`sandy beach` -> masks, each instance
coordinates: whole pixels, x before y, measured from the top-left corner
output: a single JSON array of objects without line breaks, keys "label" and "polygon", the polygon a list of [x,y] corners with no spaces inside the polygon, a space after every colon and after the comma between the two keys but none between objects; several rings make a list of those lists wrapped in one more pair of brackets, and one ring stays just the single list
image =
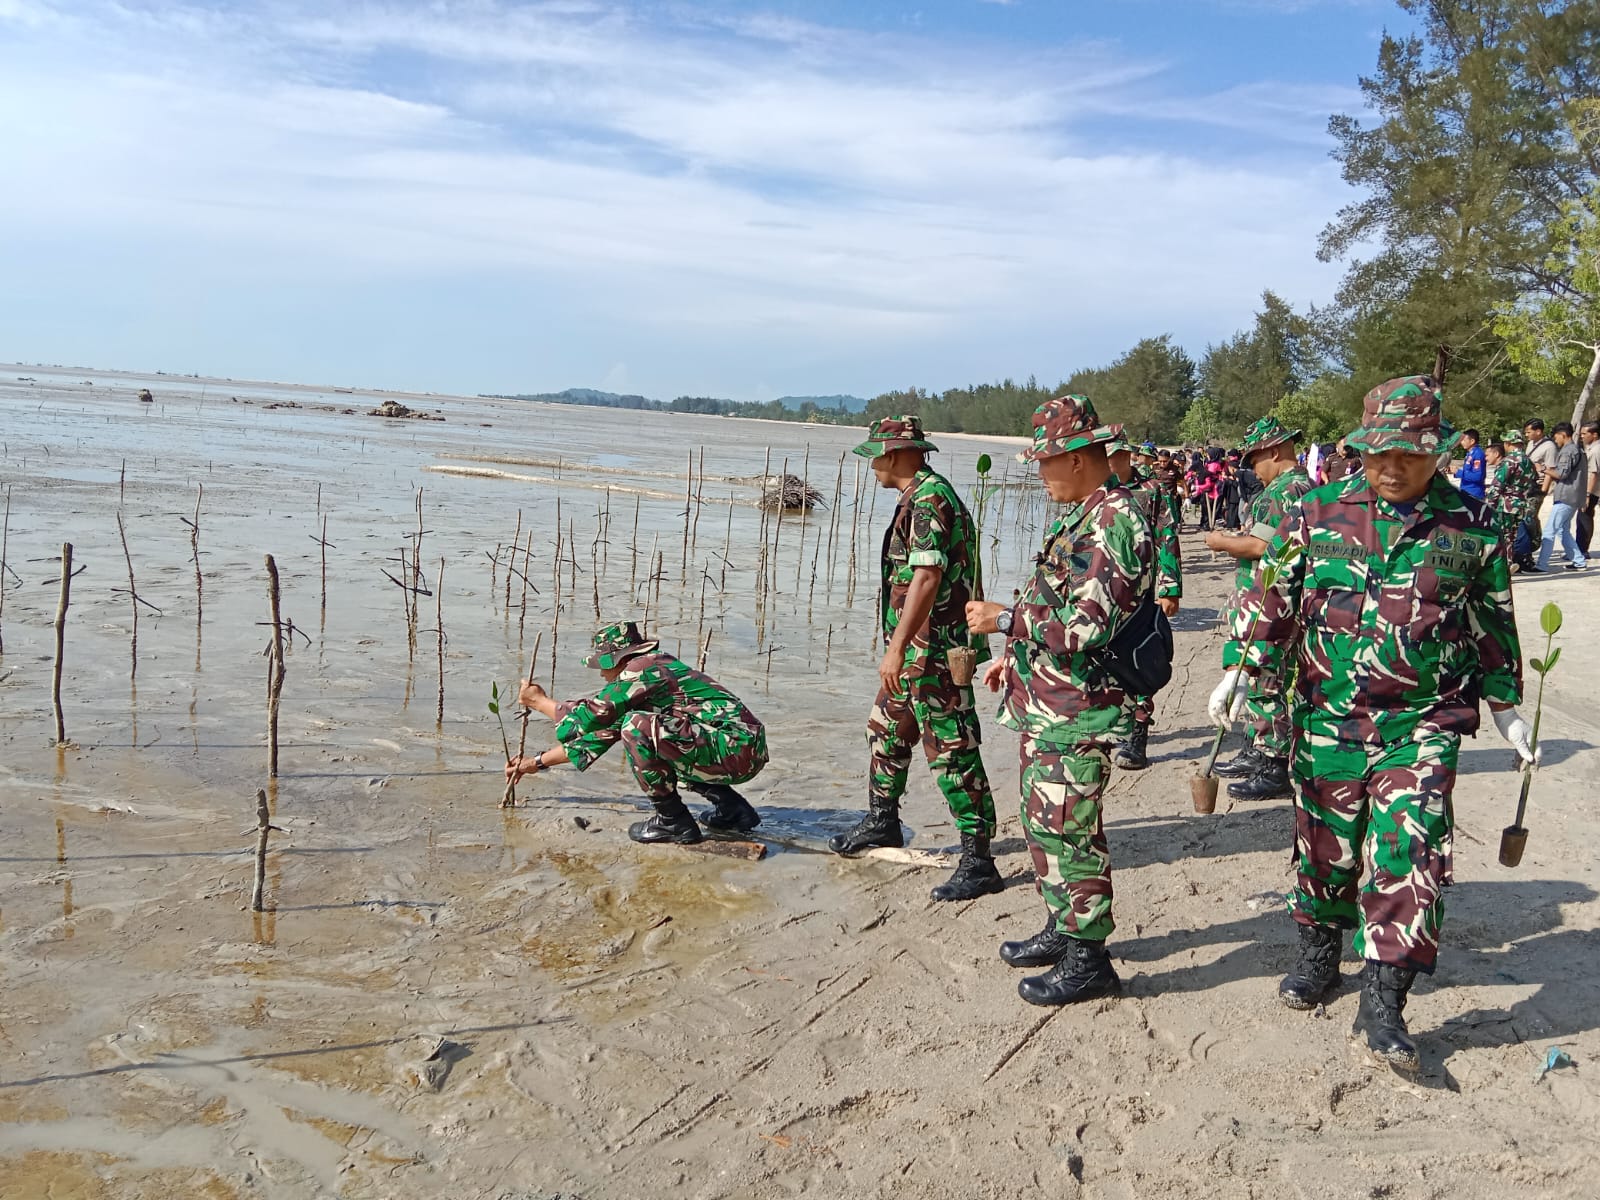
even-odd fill
[{"label": "sandy beach", "polygon": [[[1526,856],[1515,870],[1495,862],[1519,783],[1492,726],[1463,748],[1454,865],[1438,974],[1417,984],[1408,1013],[1425,1065],[1415,1080],[1373,1065],[1349,1044],[1353,985],[1315,1015],[1281,1008],[1275,985],[1293,958],[1287,800],[1191,813],[1187,781],[1210,744],[1203,703],[1217,676],[1231,566],[1187,534],[1175,680],[1159,699],[1149,770],[1115,775],[1105,803],[1115,882],[1120,999],[1060,1011],[1028,1007],[995,949],[1043,920],[1018,820],[1016,738],[985,715],[985,756],[1000,804],[1003,894],[951,906],[927,899],[941,868],[829,855],[821,845],[865,803],[863,725],[874,692],[877,548],[891,498],[854,490],[858,430],[19,366],[0,368],[0,494],[11,497],[0,637],[0,1198],[245,1198],[1008,1197],[1484,1200],[1595,1196],[1600,1159],[1600,863],[1590,772],[1600,773],[1590,683],[1600,582],[1592,571],[1516,581],[1525,655],[1539,653],[1538,608],[1553,599],[1566,611],[1562,661],[1549,680]],[[597,619],[646,607],[668,650],[696,653],[767,722],[773,762],[749,789],[769,853],[756,863],[628,842],[624,828],[644,807],[619,756],[524,782],[517,808],[500,808],[501,736],[486,708],[491,682],[510,688],[541,638],[540,679],[564,697],[598,686],[576,659]],[[267,780],[263,692],[267,553],[284,573],[284,611],[295,623],[282,701],[280,778]],[[1038,543],[1044,507],[1010,486],[986,522],[989,593],[1016,587]],[[806,474],[831,507],[783,524],[765,561],[751,490],[770,446],[771,468]],[[62,696],[69,746],[52,746],[51,672],[62,541],[88,570],[73,581]],[[919,850],[957,841],[935,786],[918,761],[903,815]],[[1016,482],[1012,440],[960,437],[938,462],[965,491],[983,451]],[[414,651],[393,572],[419,521],[425,580]],[[248,911],[257,788],[273,805],[266,912]],[[442,412],[444,422],[386,421],[361,414],[383,397]],[[144,608],[135,651],[119,511]],[[527,596],[502,567],[531,530]],[[430,467],[492,467],[503,458],[560,464],[456,476]],[[755,573],[765,569],[777,588],[758,605]],[[684,468],[704,449],[699,498]],[[199,503],[199,590],[189,526]],[[1553,1046],[1572,1061],[1541,1074]]]}]

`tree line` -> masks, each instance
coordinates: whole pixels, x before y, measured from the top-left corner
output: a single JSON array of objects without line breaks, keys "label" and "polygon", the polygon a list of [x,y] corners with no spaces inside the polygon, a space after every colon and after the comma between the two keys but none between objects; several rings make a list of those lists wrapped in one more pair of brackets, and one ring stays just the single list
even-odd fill
[{"label": "tree line", "polygon": [[1347,267],[1332,303],[1300,313],[1268,289],[1252,324],[1193,357],[1167,335],[1144,337],[1108,365],[1079,370],[1049,389],[1033,378],[930,392],[918,386],[873,397],[866,417],[916,411],[930,430],[996,434],[1025,433],[1036,405],[1065,391],[1090,395],[1103,419],[1123,422],[1134,436],[1164,442],[1210,442],[1233,438],[1269,411],[1318,441],[1333,441],[1359,423],[1361,396],[1384,378],[1428,372],[1445,375],[1447,414],[1459,428],[1476,427],[1491,437],[1532,417],[1582,420],[1600,376],[1600,0],[1396,0],[1417,28],[1404,35],[1384,33],[1373,73],[1359,80],[1371,116],[1333,115],[1328,124],[1343,177],[1359,194],[1321,232],[1318,257]]}]

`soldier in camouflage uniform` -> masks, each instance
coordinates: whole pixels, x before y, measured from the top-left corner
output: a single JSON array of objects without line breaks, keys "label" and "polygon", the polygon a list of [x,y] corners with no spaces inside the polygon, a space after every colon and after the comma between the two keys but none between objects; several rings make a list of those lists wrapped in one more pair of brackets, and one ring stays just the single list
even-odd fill
[{"label": "soldier in camouflage uniform", "polygon": [[[1223,667],[1230,670],[1242,661],[1242,641],[1248,633],[1236,627],[1241,600],[1256,580],[1259,562],[1279,527],[1313,485],[1298,462],[1294,446],[1301,431],[1285,429],[1276,419],[1268,415],[1255,422],[1238,446],[1243,463],[1252,468],[1265,486],[1252,502],[1244,531],[1235,535],[1216,530],[1205,537],[1208,548],[1237,558],[1235,597],[1229,607],[1233,628],[1223,650]],[[1253,679],[1244,708],[1251,742],[1234,760],[1216,765],[1215,774],[1238,779],[1227,788],[1230,795],[1247,801],[1290,797],[1289,763],[1291,731],[1284,681],[1276,676],[1264,675]]]},{"label": "soldier in camouflage uniform", "polygon": [[960,834],[963,854],[953,876],[930,893],[935,900],[963,900],[1002,890],[1003,884],[989,848],[996,826],[993,798],[980,752],[981,737],[970,673],[961,684],[952,677],[951,651],[965,651],[974,663],[988,658],[987,641],[966,630],[965,605],[983,593],[976,527],[953,485],[927,465],[926,454],[937,449],[924,435],[919,417],[904,416],[879,419],[854,453],[869,458],[880,485],[901,494],[883,541],[880,614],[885,651],[879,666],[880,688],[866,728],[870,750],[868,812],[854,828],[829,840],[830,850],[848,855],[873,846],[903,846],[899,809],[914,747],[920,742]]},{"label": "soldier in camouflage uniform", "polygon": [[1506,553],[1512,564],[1512,573],[1534,570],[1533,551],[1539,540],[1537,514],[1543,492],[1543,484],[1538,471],[1524,449],[1524,434],[1517,430],[1509,430],[1501,438],[1505,448],[1505,456],[1490,482],[1494,489],[1492,504],[1501,518],[1501,528],[1505,537]]},{"label": "soldier in camouflage uniform", "polygon": [[1030,1003],[1052,1006],[1116,993],[1120,986],[1104,945],[1113,928],[1110,860],[1102,819],[1102,793],[1108,766],[1107,754],[1129,732],[1128,696],[1103,663],[1103,649],[1151,591],[1155,580],[1155,543],[1142,501],[1113,477],[1104,449],[1116,430],[1099,424],[1092,404],[1082,396],[1062,396],[1047,402],[1034,413],[1033,447],[1021,457],[1038,461],[1040,478],[1052,500],[1067,506],[1048,531],[1035,573],[1013,606],[976,602],[968,605],[968,623],[975,633],[1001,632],[1007,636],[1006,654],[986,671],[985,684],[1002,695],[1000,722],[1020,732],[1022,818],[1048,920],[1039,934],[1000,946],[1001,959],[1017,967],[1051,966],[1048,972],[1019,981],[1019,994]]},{"label": "soldier in camouflage uniform", "polygon": [[[1131,446],[1120,436],[1107,444],[1108,461],[1118,481],[1124,483],[1138,498],[1155,537],[1157,560],[1155,595],[1157,603],[1169,620],[1177,615],[1183,593],[1181,551],[1178,535],[1176,510],[1148,463],[1155,453],[1153,445],[1146,443],[1139,453],[1145,462],[1136,462]],[[1113,761],[1120,769],[1141,770],[1148,766],[1147,750],[1148,736],[1153,716],[1153,696],[1129,696],[1132,723],[1128,738],[1117,748]]]},{"label": "soldier in camouflage uniform", "polygon": [[[1366,962],[1355,1028],[1375,1058],[1407,1071],[1419,1063],[1402,1014],[1415,974],[1435,969],[1444,887],[1451,882],[1452,804],[1460,737],[1479,728],[1479,698],[1487,699],[1496,726],[1525,762],[1533,762],[1529,728],[1514,709],[1522,694],[1520,650],[1506,564],[1493,518],[1482,503],[1457,491],[1436,469],[1455,441],[1432,378],[1420,376],[1388,381],[1366,396],[1363,425],[1347,440],[1364,454],[1365,473],[1313,490],[1273,538],[1264,572],[1246,599],[1245,672],[1277,671],[1286,655],[1297,660],[1294,713],[1295,850],[1298,876],[1287,906],[1300,931],[1300,959],[1278,989],[1285,1005],[1313,1009],[1338,985],[1342,928],[1355,928],[1354,949]],[[1238,669],[1228,672],[1211,697],[1210,713],[1219,721],[1236,709],[1244,691]]]},{"label": "soldier in camouflage uniform", "polygon": [[514,758],[505,768],[509,780],[568,761],[582,772],[620,741],[632,773],[656,810],[651,819],[631,825],[628,834],[635,842],[693,844],[703,840],[700,828],[678,793],[678,781],[713,802],[704,822],[714,829],[749,831],[760,823],[759,814],[734,787],[755,777],[769,761],[763,725],[738,698],[711,679],[643,638],[634,621],[610,624],[597,632],[585,666],[599,669],[607,684],[596,696],[576,701],[556,702],[538,684],[522,684],[520,703],[554,721],[557,745],[537,755]]}]

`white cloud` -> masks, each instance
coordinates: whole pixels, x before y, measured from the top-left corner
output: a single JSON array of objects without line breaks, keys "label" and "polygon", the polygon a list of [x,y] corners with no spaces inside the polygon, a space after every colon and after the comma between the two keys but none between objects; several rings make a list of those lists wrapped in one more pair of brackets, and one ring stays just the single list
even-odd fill
[{"label": "white cloud", "polygon": [[[0,216],[12,230],[227,257],[245,280],[442,280],[441,296],[507,277],[541,280],[558,300],[611,316],[617,329],[680,329],[689,346],[713,346],[719,334],[760,335],[752,359],[830,346],[880,351],[897,379],[925,346],[986,330],[1127,329],[1131,336],[1177,326],[1219,334],[1244,317],[1263,286],[1321,298],[1330,277],[1311,257],[1314,234],[1339,199],[1331,168],[1314,154],[1244,154],[1233,164],[1197,154],[1128,152],[1106,136],[1107,122],[1128,119],[1239,130],[1290,149],[1345,95],[1257,80],[1210,96],[1172,97],[1162,67],[1092,44],[1031,52],[854,33],[771,17],[715,18],[689,10],[665,24],[622,6],[581,3],[260,7],[241,14],[172,5],[0,3],[0,19],[24,34],[0,43],[0,158],[25,186],[0,189]],[[637,386],[654,391],[640,355],[613,344],[597,352],[602,371],[625,354]]]}]

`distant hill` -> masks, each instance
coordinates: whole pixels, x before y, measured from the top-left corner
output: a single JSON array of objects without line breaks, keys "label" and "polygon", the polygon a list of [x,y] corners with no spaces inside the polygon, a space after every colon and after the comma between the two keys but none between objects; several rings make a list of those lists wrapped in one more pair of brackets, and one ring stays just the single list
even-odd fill
[{"label": "distant hill", "polygon": [[788,396],[768,402],[738,402],[719,398],[680,396],[670,401],[662,401],[635,394],[621,394],[589,388],[570,388],[559,392],[512,394],[486,394],[491,398],[522,400],[550,403],[683,413],[841,424],[865,410],[868,401],[852,395],[810,396]]}]

